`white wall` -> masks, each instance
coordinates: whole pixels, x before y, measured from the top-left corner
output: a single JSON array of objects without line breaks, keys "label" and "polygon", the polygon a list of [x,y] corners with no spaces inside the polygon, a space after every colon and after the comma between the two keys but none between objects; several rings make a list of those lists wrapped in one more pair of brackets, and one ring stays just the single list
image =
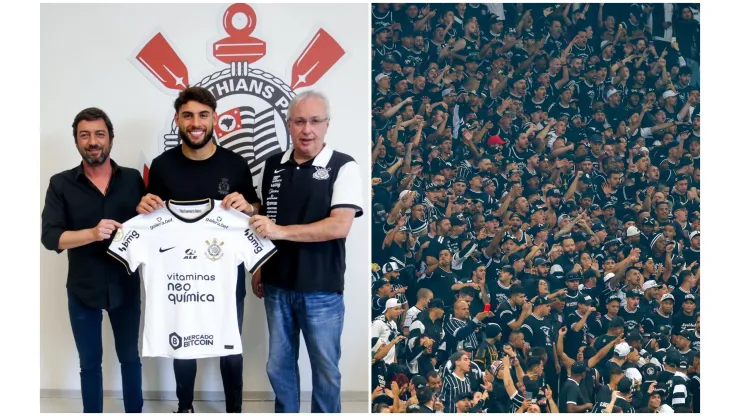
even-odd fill
[{"label": "white wall", "polygon": [[[80,157],[73,144],[71,124],[77,112],[89,106],[101,107],[111,116],[115,131],[112,157],[121,165],[139,168],[142,150],[150,160],[159,153],[163,134],[172,118],[174,97],[155,87],[130,60],[157,30],[163,31],[189,69],[191,84],[227,66],[209,61],[207,54],[214,40],[224,37],[220,22],[225,6],[216,4],[101,5],[42,4],[41,12],[41,181],[39,190],[42,204],[50,176],[80,163]],[[344,57],[313,87],[327,93],[332,106],[332,120],[327,139],[329,145],[354,157],[360,165],[365,178],[369,178],[369,154],[365,136],[369,129],[367,88],[369,47],[367,41],[368,6],[359,4],[294,4],[289,6],[253,4],[259,20],[253,35],[268,42],[268,54],[253,66],[274,74],[289,83],[292,63],[320,26],[330,33],[346,51]],[[66,252],[60,255],[47,251],[39,244],[41,252],[41,389],[79,390],[79,365],[67,312],[65,286],[67,266]],[[347,243],[348,258],[345,299],[347,307],[342,344],[342,391],[368,391],[368,293],[367,276],[369,229],[369,191],[367,181],[362,181],[366,199],[364,216],[355,221]],[[267,331],[263,304],[249,292],[246,299],[244,325],[244,391],[271,391],[265,370],[267,352]],[[143,358],[143,389],[150,391],[175,391],[171,359]],[[103,323],[104,358],[104,390],[120,390],[120,377],[109,323],[106,317]],[[222,388],[217,359],[199,360],[196,391],[221,392]],[[301,390],[311,390],[310,364],[303,345],[300,358]]]}]

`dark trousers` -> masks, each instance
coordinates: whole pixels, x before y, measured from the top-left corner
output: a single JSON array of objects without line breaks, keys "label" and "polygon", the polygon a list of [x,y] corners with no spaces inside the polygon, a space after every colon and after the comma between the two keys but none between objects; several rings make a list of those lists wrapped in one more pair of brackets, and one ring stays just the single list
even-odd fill
[{"label": "dark trousers", "polygon": [[[80,372],[83,413],[103,413],[102,357],[103,353],[102,338],[102,309],[91,308],[85,305],[72,293],[68,290],[68,308],[72,330],[80,361]],[[116,352],[121,368],[124,408],[126,413],[141,413],[143,405],[142,386],[142,368],[138,348],[139,327],[141,310],[140,291],[136,290],[135,294],[130,296],[122,306],[107,310],[114,336]]]},{"label": "dark trousers", "polygon": [[[243,385],[243,354],[236,354],[220,357],[220,368],[224,390],[226,409],[226,413],[241,413]],[[197,371],[197,360],[193,359],[183,360],[175,359],[173,363],[176,381],[176,392],[178,399],[178,410],[191,410],[194,397],[195,382]],[[244,298],[246,294],[245,275],[241,266],[238,278],[236,299],[237,305],[237,317],[240,334],[242,333],[242,329],[244,309]]]}]

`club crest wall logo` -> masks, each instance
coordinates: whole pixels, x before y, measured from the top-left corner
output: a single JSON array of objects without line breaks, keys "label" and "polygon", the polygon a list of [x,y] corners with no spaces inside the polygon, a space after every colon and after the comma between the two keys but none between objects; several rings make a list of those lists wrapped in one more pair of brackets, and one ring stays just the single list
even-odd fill
[{"label": "club crest wall logo", "polygon": [[[298,89],[315,85],[346,53],[336,40],[322,28],[316,32],[292,65],[290,83],[286,83],[278,74],[252,65],[271,52],[267,42],[252,35],[257,27],[257,14],[250,5],[243,3],[229,5],[219,20],[225,37],[212,43],[209,52],[224,67],[191,84],[187,67],[163,33],[159,31],[136,53],[134,62],[138,69],[161,89],[171,94],[176,94],[189,86],[199,86],[208,89],[217,99],[217,112],[213,132],[216,143],[239,154],[247,160],[256,188],[260,185],[264,162],[269,156],[286,150],[291,146],[287,125],[287,108]],[[160,140],[159,151],[166,151],[180,144],[179,129],[174,118]],[[279,13],[270,13],[270,19],[279,19]],[[271,25],[280,25],[279,20],[267,22]]]}]

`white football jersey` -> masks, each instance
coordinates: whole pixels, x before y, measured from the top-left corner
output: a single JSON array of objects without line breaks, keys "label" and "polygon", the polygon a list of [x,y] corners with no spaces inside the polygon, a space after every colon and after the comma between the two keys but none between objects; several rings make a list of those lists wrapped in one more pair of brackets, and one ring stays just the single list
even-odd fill
[{"label": "white football jersey", "polygon": [[145,324],[143,342],[143,356],[190,359],[238,354],[242,352],[241,338],[238,327],[236,303],[237,268],[243,263],[252,274],[276,251],[271,241],[259,237],[248,224],[249,216],[233,209],[222,209],[218,200],[206,199],[195,201],[166,201],[166,207],[145,215],[139,215],[122,224],[122,228],[117,231],[107,252],[124,264],[130,273],[143,266],[140,274],[144,283],[146,298]]}]

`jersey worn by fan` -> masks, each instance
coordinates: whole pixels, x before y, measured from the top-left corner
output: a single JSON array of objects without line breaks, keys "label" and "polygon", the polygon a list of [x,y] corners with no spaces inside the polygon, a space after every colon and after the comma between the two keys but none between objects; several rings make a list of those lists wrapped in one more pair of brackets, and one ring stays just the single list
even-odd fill
[{"label": "jersey worn by fan", "polygon": [[252,274],[276,251],[272,242],[258,236],[248,225],[249,216],[233,209],[223,209],[217,200],[205,199],[185,202],[169,200],[164,208],[160,208],[149,214],[139,215],[124,223],[113,238],[108,253],[122,263],[130,273],[144,265],[142,276],[146,293],[146,311],[143,344],[143,356],[189,359],[241,354],[242,348],[237,318],[235,297],[237,280],[237,267],[243,263]]}]

